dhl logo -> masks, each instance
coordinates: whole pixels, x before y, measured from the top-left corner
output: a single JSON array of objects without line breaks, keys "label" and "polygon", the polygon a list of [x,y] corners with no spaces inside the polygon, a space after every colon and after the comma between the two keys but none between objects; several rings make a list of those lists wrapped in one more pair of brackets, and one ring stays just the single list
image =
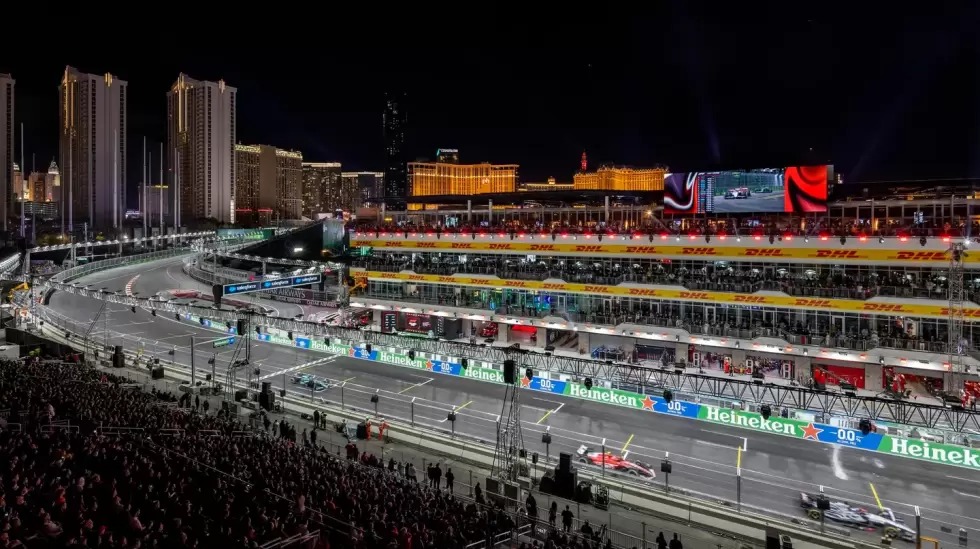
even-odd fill
[{"label": "dhl logo", "polygon": [[628,253],[651,254],[658,253],[658,251],[655,247],[649,246],[626,246],[624,250]]},{"label": "dhl logo", "polygon": [[850,258],[860,258],[858,251],[852,250],[821,250],[817,250],[816,257],[821,258],[843,259]]},{"label": "dhl logo", "polygon": [[584,285],[584,291],[590,293],[609,293],[611,288],[607,286],[593,285]]},{"label": "dhl logo", "polygon": [[795,299],[795,306],[806,307],[824,308],[828,308],[832,307],[831,300],[809,299]]},{"label": "dhl logo", "polygon": [[866,311],[885,312],[905,312],[903,305],[899,304],[863,303],[862,309]]},{"label": "dhl logo", "polygon": [[[977,309],[962,309],[963,317],[966,318],[980,319],[980,309]],[[940,316],[949,316],[951,312],[950,308],[942,308],[940,312]]]},{"label": "dhl logo", "polygon": [[558,283],[543,283],[541,287],[546,290],[560,290],[565,289],[565,285]]},{"label": "dhl logo", "polygon": [[946,253],[939,251],[921,252],[902,251],[897,252],[896,259],[901,260],[928,261],[943,261],[947,259]]},{"label": "dhl logo", "polygon": [[385,241],[382,247],[402,247],[403,243],[400,241]]},{"label": "dhl logo", "polygon": [[479,285],[491,285],[492,281],[493,280],[481,279],[471,279],[468,281],[472,284]]},{"label": "dhl logo", "polygon": [[574,251],[579,252],[598,252],[602,250],[602,247],[597,245],[577,245]]},{"label": "dhl logo", "polygon": [[557,251],[556,245],[550,244],[531,244],[529,247],[529,251]]},{"label": "dhl logo", "polygon": [[409,280],[420,281],[425,280],[425,275],[407,275],[406,279]]},{"label": "dhl logo", "polygon": [[488,249],[493,250],[509,250],[511,247],[511,245],[506,243],[490,243]]},{"label": "dhl logo", "polygon": [[682,255],[717,255],[715,248],[708,248],[700,247],[698,248],[682,248]]},{"label": "dhl logo", "polygon": [[451,248],[454,249],[469,249],[472,247],[472,243],[460,243],[455,242],[451,243]]},{"label": "dhl logo", "polygon": [[440,276],[437,278],[437,282],[442,283],[455,283],[456,281],[454,277],[448,276]]},{"label": "dhl logo", "polygon": [[758,249],[750,248],[745,250],[745,256],[759,256],[766,257],[783,256],[783,249]]},{"label": "dhl logo", "polygon": [[527,282],[525,281],[508,281],[504,284],[509,287],[527,287]]},{"label": "dhl logo", "polygon": [[655,290],[649,289],[629,288],[629,295],[640,296],[653,296],[657,295]]},{"label": "dhl logo", "polygon": [[435,248],[437,247],[437,243],[433,242],[420,242],[416,243],[416,248]]},{"label": "dhl logo", "polygon": [[738,295],[734,295],[734,302],[747,303],[767,303],[767,298],[763,296],[754,296]]},{"label": "dhl logo", "polygon": [[387,273],[381,273],[380,278],[390,279],[394,279],[398,278],[397,273],[389,273],[385,272]]},{"label": "dhl logo", "polygon": [[711,299],[710,294],[706,292],[679,292],[679,298],[684,299],[707,300]]}]

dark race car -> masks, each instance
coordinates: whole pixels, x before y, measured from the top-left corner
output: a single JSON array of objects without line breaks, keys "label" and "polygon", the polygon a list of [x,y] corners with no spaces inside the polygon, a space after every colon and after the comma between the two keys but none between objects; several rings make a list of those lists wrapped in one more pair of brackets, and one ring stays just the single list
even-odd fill
[{"label": "dark race car", "polygon": [[[886,536],[893,539],[897,538],[906,541],[915,541],[915,532],[900,519],[895,516],[891,509],[883,508],[878,513],[859,507],[852,506],[846,502],[829,500],[830,508],[823,513],[826,519],[848,527],[869,531],[880,531]],[[813,520],[820,520],[820,513],[817,507],[817,500],[819,496],[805,493],[801,493],[801,507],[807,510],[807,517]]]}]

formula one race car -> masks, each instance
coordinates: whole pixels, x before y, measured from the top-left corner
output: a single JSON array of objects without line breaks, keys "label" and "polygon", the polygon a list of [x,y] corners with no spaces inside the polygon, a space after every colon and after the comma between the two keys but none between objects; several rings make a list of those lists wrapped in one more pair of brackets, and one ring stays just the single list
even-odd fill
[{"label": "formula one race car", "polygon": [[312,374],[298,374],[292,376],[292,381],[293,383],[312,390],[316,392],[320,392],[329,389],[329,384],[325,381],[316,379]]},{"label": "formula one race car", "polygon": [[589,464],[602,467],[604,462],[606,468],[633,476],[649,479],[654,479],[656,476],[654,469],[649,465],[638,461],[631,461],[619,456],[614,455],[609,452],[604,453],[594,451],[590,448],[583,445],[577,451],[580,463]]},{"label": "formula one race car", "polygon": [[729,189],[725,192],[724,199],[745,199],[751,197],[751,191],[746,187],[737,188]]},{"label": "formula one race car", "polygon": [[[897,538],[906,541],[915,541],[915,531],[909,527],[900,519],[895,516],[891,509],[885,507],[876,513],[860,507],[853,507],[846,502],[830,500],[830,508],[824,512],[825,518],[847,527],[871,531],[880,531],[886,536],[893,539]],[[801,493],[801,507],[807,509],[807,517],[813,520],[820,520],[820,512],[817,507],[817,500],[820,496],[805,493]]]},{"label": "formula one race car", "polygon": [[315,377],[310,374],[302,373],[304,374],[295,374],[291,377],[291,381],[295,384],[304,385]]}]

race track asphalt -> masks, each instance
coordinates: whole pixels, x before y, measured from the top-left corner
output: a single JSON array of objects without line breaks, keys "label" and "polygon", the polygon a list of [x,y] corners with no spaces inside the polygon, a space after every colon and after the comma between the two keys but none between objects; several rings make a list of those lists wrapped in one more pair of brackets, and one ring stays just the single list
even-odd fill
[{"label": "race track asphalt", "polygon": [[[836,447],[668,416],[650,414],[559,396],[521,393],[521,415],[525,445],[530,452],[546,453],[540,434],[549,427],[553,437],[549,453],[574,452],[582,444],[599,451],[604,438],[607,450],[649,463],[658,471],[656,483],[664,482],[658,464],[668,451],[674,467],[669,482],[674,487],[735,501],[738,446],[746,447],[741,457],[742,478],[741,497],[742,505],[803,518],[799,503],[799,491],[816,492],[822,485],[829,496],[869,508],[876,508],[870,485],[874,485],[883,505],[891,507],[910,524],[914,524],[912,505],[921,507],[923,535],[953,544],[959,527],[968,529],[969,547],[980,546],[980,474],[968,470],[841,447]],[[375,412],[369,395],[379,392],[379,415],[413,420],[418,424],[449,431],[448,412],[457,408],[456,432],[485,441],[492,446],[497,433],[496,418],[502,412],[503,386],[406,368],[260,342],[252,342],[252,361],[276,388],[284,385],[297,395],[363,408],[366,416]],[[149,352],[156,348],[162,364],[169,365],[171,358],[162,350],[177,346],[173,359],[177,368],[190,363],[189,344],[192,334],[199,341],[220,337],[220,333],[196,325],[113,305],[109,310],[110,339],[131,349],[139,339]],[[77,282],[121,291],[134,276],[133,291],[145,298],[165,289],[208,289],[182,273],[179,260],[169,259],[101,272],[81,278]],[[102,302],[57,291],[50,300],[50,310],[64,318],[55,321],[78,335],[91,326]],[[311,395],[277,372],[319,359],[329,360],[305,371],[333,381],[329,390]],[[219,380],[239,345],[213,350],[210,345],[197,345],[195,359],[201,377],[213,352],[217,355],[215,373]],[[281,317],[313,312],[315,308],[262,300],[263,305],[276,307]],[[103,339],[105,319],[98,318],[90,337]],[[950,527],[954,535],[941,530]]]}]

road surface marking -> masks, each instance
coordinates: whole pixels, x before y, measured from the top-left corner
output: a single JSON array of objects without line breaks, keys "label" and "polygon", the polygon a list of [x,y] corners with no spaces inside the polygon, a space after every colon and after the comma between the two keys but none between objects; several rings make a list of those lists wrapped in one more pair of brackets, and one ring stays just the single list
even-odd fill
[{"label": "road surface marking", "polygon": [[883,509],[883,505],[882,505],[879,497],[872,483],[869,483],[872,493],[880,510]]},{"label": "road surface marking", "polygon": [[948,475],[947,474],[947,478],[963,481],[980,484],[980,480],[974,479],[970,479],[959,477]]},{"label": "road surface marking", "polygon": [[353,380],[356,379],[356,376],[353,376],[349,378],[343,380],[345,383]]},{"label": "road surface marking", "polygon": [[714,434],[742,439],[744,448],[747,449],[747,438],[739,435],[706,429],[700,429],[700,431]]},{"label": "road surface marking", "polygon": [[961,492],[957,490],[954,489],[953,492],[959,496],[975,498],[976,499],[980,499],[980,496],[972,494]]},{"label": "road surface marking", "polygon": [[471,404],[472,404],[473,400],[471,400],[466,403],[456,408],[455,407],[455,411],[461,410],[461,409],[465,408]]},{"label": "road surface marking", "polygon": [[157,338],[157,341],[159,341],[176,338],[182,337],[186,337],[196,335],[195,333],[191,332],[189,333],[183,334],[170,336],[161,338]]},{"label": "road surface marking", "polygon": [[435,378],[429,378],[425,381],[414,384],[398,392],[398,394],[402,394],[410,390],[427,384],[431,382]]},{"label": "road surface marking", "polygon": [[547,411],[536,423],[536,424],[540,424],[545,420],[553,413],[558,412],[564,405],[564,403],[561,403],[557,408],[550,410]]},{"label": "road surface marking", "polygon": [[623,453],[627,452],[627,449],[632,441],[634,437],[634,434],[630,434],[629,438],[628,439],[624,445],[621,451],[621,453]]},{"label": "road surface marking", "polygon": [[835,445],[832,452],[832,464],[833,470],[835,475],[838,479],[846,481],[848,480],[848,476],[842,465],[840,461],[840,456],[841,446]]},{"label": "road surface marking", "polygon": [[731,447],[726,445],[712,442],[708,441],[699,440],[695,440],[695,443],[698,444],[710,446],[714,447],[728,449],[730,451]]},{"label": "road surface marking", "polygon": [[738,447],[737,458],[737,469],[741,469],[742,448],[743,447]]}]

